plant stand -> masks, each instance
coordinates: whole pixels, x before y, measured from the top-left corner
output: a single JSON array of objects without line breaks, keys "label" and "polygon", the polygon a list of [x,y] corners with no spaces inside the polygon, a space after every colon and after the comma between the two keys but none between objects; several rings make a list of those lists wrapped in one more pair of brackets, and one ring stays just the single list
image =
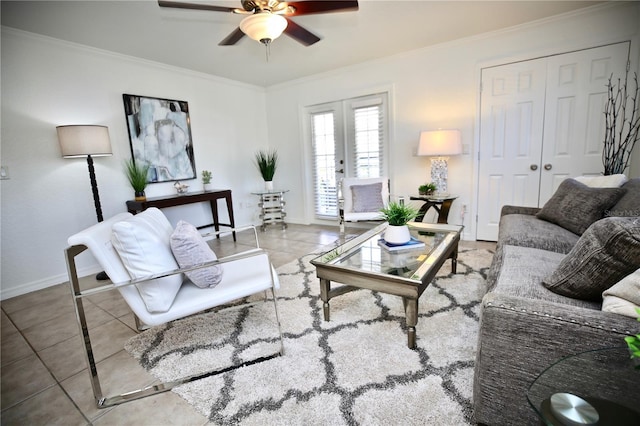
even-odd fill
[{"label": "plant stand", "polygon": [[265,190],[252,193],[259,196],[260,200],[258,205],[261,209],[259,217],[262,221],[261,230],[265,231],[267,225],[274,224],[281,224],[282,229],[286,229],[287,225],[284,219],[286,215],[284,208],[286,203],[284,200],[284,194],[289,190]]}]

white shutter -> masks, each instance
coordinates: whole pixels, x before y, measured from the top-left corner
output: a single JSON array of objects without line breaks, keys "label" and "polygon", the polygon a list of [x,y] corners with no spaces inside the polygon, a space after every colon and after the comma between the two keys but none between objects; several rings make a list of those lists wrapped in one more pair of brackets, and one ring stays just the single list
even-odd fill
[{"label": "white shutter", "polygon": [[349,107],[347,109],[349,116],[347,120],[348,134],[348,153],[347,157],[350,165],[349,175],[353,177],[362,178],[381,177],[386,175],[385,166],[385,145],[387,128],[386,124],[386,94],[380,94],[348,101]]},{"label": "white shutter", "polygon": [[338,216],[336,173],[335,169],[336,157],[336,123],[334,111],[327,111],[311,114],[311,132],[313,152],[313,172],[315,200],[315,213],[317,217],[330,217],[334,218]]}]

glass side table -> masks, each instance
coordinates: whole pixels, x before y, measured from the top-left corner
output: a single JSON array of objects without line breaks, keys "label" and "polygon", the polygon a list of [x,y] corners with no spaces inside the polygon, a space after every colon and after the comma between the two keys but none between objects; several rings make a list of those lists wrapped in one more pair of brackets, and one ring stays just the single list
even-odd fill
[{"label": "glass side table", "polygon": [[284,200],[284,194],[290,190],[275,190],[265,190],[253,192],[251,193],[260,197],[258,205],[261,209],[259,217],[262,221],[261,230],[265,231],[267,225],[274,224],[280,224],[283,230],[287,228],[285,220],[286,213],[284,207],[286,203]]},{"label": "glass side table", "polygon": [[626,346],[606,349],[593,350],[566,357],[554,363],[541,373],[533,382],[527,392],[527,399],[545,425],[561,426],[592,425],[604,426],[609,425],[623,426],[640,424],[640,370],[634,369],[635,365]]},{"label": "glass side table", "polygon": [[454,200],[459,197],[456,195],[444,195],[440,196],[436,195],[411,195],[409,200],[423,201],[424,203],[419,210],[417,217],[413,220],[417,222],[422,222],[426,213],[430,208],[434,208],[438,214],[438,219],[437,223],[442,224],[448,224],[448,217],[451,206]]}]

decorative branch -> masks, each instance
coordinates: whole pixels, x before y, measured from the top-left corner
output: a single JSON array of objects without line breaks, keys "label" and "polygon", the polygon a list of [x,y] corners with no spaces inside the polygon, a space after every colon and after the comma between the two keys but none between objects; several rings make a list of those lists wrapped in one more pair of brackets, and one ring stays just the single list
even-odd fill
[{"label": "decorative branch", "polygon": [[[628,168],[631,154],[637,141],[640,137],[640,104],[638,100],[640,96],[640,89],[637,74],[634,73],[635,88],[633,95],[629,95],[627,87],[628,77],[628,69],[625,75],[624,85],[619,78],[616,86],[612,81],[613,75],[609,78],[607,86],[608,98],[604,108],[605,122],[605,132],[602,156],[604,168],[604,175],[621,174]],[[631,100],[631,106],[627,105]]]}]

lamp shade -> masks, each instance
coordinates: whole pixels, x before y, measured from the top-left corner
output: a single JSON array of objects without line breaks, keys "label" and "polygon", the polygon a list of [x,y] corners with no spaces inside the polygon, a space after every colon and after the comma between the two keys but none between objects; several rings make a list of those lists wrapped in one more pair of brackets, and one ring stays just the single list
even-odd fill
[{"label": "lamp shade", "polygon": [[89,155],[94,156],[108,156],[112,155],[112,150],[109,136],[108,127],[97,125],[67,125],[56,127],[57,133],[62,155],[65,158],[85,157]]},{"label": "lamp shade", "polygon": [[419,145],[417,155],[420,156],[443,156],[458,155],[462,153],[461,135],[459,130],[436,130],[434,131],[422,131],[420,135]]},{"label": "lamp shade", "polygon": [[249,16],[243,19],[240,24],[240,29],[248,36],[252,39],[263,43],[267,43],[279,37],[286,28],[288,23],[286,19],[279,15],[268,12],[261,12]]}]

